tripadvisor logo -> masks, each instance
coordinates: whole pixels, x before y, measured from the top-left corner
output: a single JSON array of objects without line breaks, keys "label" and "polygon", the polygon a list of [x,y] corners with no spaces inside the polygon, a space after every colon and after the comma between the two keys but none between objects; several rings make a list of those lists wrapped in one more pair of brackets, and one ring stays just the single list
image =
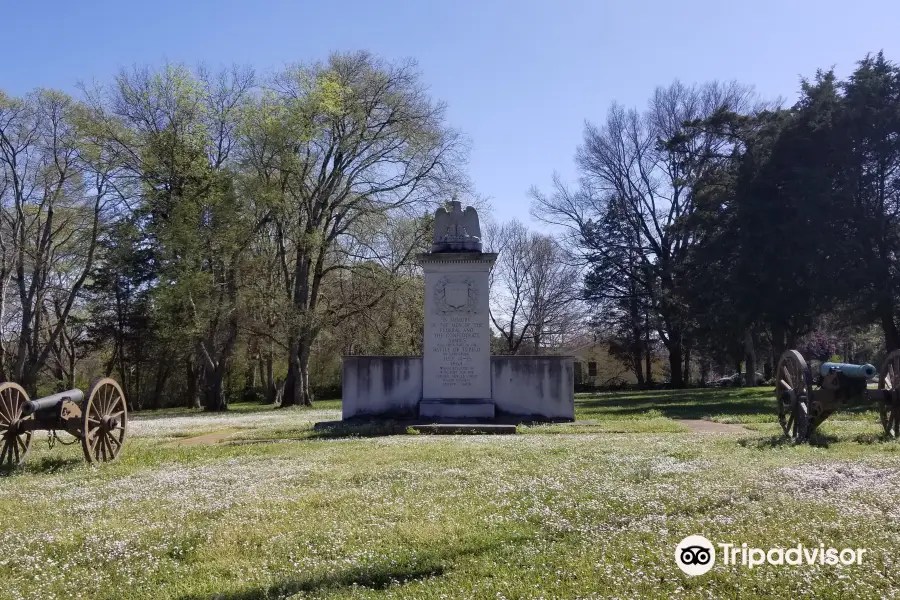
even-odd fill
[{"label": "tripadvisor logo", "polygon": [[715,564],[715,549],[710,541],[705,537],[698,535],[692,535],[683,539],[676,547],[675,557],[677,565],[682,571],[691,576],[695,576],[704,574],[710,570]]},{"label": "tripadvisor logo", "polygon": [[[807,547],[802,544],[787,548],[776,547],[767,550],[750,547],[745,543],[738,545],[731,543],[715,543],[721,552],[722,565],[740,565],[750,569],[765,564],[776,566],[824,565],[843,565],[862,564],[863,556],[869,550],[846,548],[840,550],[820,544],[816,547]],[[675,555],[676,563],[681,570],[691,576],[703,575],[711,569],[716,561],[716,551],[713,543],[703,536],[693,534],[683,539],[676,547]]]}]

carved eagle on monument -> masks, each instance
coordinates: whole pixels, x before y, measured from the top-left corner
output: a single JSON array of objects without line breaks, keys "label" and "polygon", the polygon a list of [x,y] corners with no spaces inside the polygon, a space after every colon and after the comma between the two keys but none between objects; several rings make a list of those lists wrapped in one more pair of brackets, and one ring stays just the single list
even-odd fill
[{"label": "carved eagle on monument", "polygon": [[454,199],[450,203],[450,210],[441,207],[436,211],[434,225],[434,245],[432,251],[481,251],[481,236],[479,220],[476,209],[470,206],[463,210],[460,202]]}]

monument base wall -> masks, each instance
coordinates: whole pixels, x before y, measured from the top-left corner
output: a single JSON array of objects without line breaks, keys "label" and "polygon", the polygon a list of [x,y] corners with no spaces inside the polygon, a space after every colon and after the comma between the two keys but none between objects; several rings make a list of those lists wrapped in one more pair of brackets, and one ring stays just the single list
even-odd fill
[{"label": "monument base wall", "polygon": [[349,356],[343,358],[342,397],[342,419],[365,416],[378,416],[402,418],[418,417],[418,405],[422,398],[423,365],[421,356]]},{"label": "monument base wall", "polygon": [[498,416],[509,415],[537,420],[574,420],[574,361],[573,357],[557,356],[491,356],[492,399],[495,405]]},{"label": "monument base wall", "polygon": [[[540,420],[574,420],[574,362],[572,357],[552,356],[492,356],[490,360],[492,397],[488,402],[492,402],[495,409],[494,417],[499,419]],[[343,359],[342,416],[344,420],[356,417],[412,418],[419,417],[419,405],[423,398],[423,370],[421,357],[397,356],[350,356]]]}]

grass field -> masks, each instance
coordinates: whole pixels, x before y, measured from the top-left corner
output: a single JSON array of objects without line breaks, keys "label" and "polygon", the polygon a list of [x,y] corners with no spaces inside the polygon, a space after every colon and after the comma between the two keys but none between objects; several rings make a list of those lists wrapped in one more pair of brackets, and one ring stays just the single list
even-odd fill
[{"label": "grass field", "polygon": [[[132,420],[131,437],[121,461],[97,468],[82,464],[79,446],[47,448],[46,438],[36,438],[25,467],[0,478],[0,598],[54,598],[246,600],[268,598],[799,598],[900,598],[900,443],[882,438],[874,411],[832,416],[811,445],[794,446],[779,439],[770,389],[748,389],[578,395],[577,415],[584,423],[523,427],[517,436],[370,436],[373,430],[314,432],[312,422],[340,418],[339,402],[282,411],[244,404],[224,416],[184,411],[145,413]],[[760,547],[827,546],[869,549],[862,565],[762,566],[754,569],[718,564],[706,575],[689,579],[674,565],[675,544],[689,534],[701,534],[712,540]],[[748,426],[731,433],[691,433],[675,420],[702,418]],[[190,446],[178,444],[186,437],[228,430],[230,443]]]}]

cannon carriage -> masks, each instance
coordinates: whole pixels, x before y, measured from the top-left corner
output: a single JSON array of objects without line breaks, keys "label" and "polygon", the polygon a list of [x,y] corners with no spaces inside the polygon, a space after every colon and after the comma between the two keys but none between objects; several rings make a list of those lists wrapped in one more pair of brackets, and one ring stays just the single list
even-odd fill
[{"label": "cannon carriage", "polygon": [[127,435],[128,409],[122,389],[116,381],[110,378],[103,378],[94,382],[86,394],[77,388],[31,401],[24,389],[17,384],[9,382],[0,384],[0,467],[8,468],[21,465],[30,451],[34,431],[49,431],[52,440],[57,439],[57,432],[63,431],[80,440],[85,459],[91,463],[114,461],[119,456]]},{"label": "cannon carriage", "polygon": [[[818,382],[814,382],[811,370],[801,354],[795,350],[788,350],[781,356],[777,366],[775,392],[779,421],[785,435],[799,442],[808,440],[810,435],[835,411],[856,407],[878,406],[881,424],[886,435],[895,438],[900,437],[900,350],[892,352],[884,359],[880,370],[869,364],[862,365],[827,362],[820,364]],[[868,382],[878,375],[878,389],[868,389]]]}]

